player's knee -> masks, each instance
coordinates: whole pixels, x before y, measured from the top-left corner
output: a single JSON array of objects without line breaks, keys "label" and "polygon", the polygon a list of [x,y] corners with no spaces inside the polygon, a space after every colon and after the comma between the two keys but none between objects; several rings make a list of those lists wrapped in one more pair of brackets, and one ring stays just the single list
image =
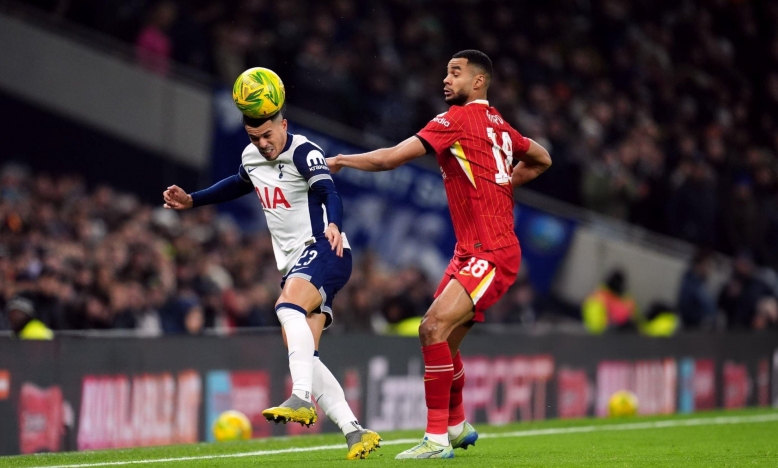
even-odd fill
[{"label": "player's knee", "polygon": [[305,321],[307,317],[307,311],[298,305],[286,302],[287,303],[278,303],[276,306],[276,314],[282,327],[294,320],[301,320]]},{"label": "player's knee", "polygon": [[433,344],[438,342],[445,341],[446,337],[446,326],[441,320],[433,315],[427,314],[421,322],[419,329],[419,336],[423,345]]}]

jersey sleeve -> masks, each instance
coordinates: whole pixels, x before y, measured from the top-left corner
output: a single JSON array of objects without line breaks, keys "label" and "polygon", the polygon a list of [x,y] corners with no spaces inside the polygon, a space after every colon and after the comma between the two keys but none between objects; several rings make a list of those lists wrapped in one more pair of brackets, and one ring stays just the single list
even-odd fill
[{"label": "jersey sleeve", "polygon": [[435,152],[439,154],[443,152],[461,138],[462,132],[462,128],[460,120],[461,111],[455,110],[449,110],[449,112],[439,115],[431,120],[416,136],[421,139],[423,143],[426,142]]},{"label": "jersey sleeve", "polygon": [[293,158],[295,166],[299,172],[308,183],[309,186],[313,186],[317,181],[326,180],[332,181],[330,170],[326,163],[323,152],[318,148],[310,144],[303,144],[295,150]]},{"label": "jersey sleeve", "polygon": [[518,131],[511,127],[509,127],[509,131],[511,138],[512,142],[512,146],[514,154],[523,155],[529,150],[530,144],[530,139],[525,137],[521,135]]},{"label": "jersey sleeve", "polygon": [[193,207],[197,207],[212,204],[222,203],[233,200],[252,192],[254,187],[243,165],[241,163],[237,174],[224,179],[210,187],[190,194],[192,199]]}]

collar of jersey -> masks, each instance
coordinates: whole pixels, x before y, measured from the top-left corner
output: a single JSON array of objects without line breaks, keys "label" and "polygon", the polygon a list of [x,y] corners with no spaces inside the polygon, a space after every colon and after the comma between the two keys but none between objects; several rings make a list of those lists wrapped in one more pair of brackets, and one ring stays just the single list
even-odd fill
[{"label": "collar of jersey", "polygon": [[469,102],[465,105],[478,104],[489,106],[489,104],[488,100],[480,99]]},{"label": "collar of jersey", "polygon": [[288,132],[287,133],[287,141],[283,149],[279,154],[279,156],[287,151],[288,151],[292,144],[294,135]]}]

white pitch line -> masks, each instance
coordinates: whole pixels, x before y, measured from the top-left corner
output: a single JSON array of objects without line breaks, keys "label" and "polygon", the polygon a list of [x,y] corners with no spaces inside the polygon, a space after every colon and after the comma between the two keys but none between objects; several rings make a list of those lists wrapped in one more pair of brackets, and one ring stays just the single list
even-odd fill
[{"label": "white pitch line", "polygon": [[[496,433],[483,433],[478,436],[484,439],[523,437],[611,431],[639,430],[661,428],[757,423],[778,421],[778,413],[772,414],[748,416],[728,416],[659,421],[639,423],[630,423],[530,430]],[[258,451],[228,454],[221,454],[183,457],[126,461],[103,462],[61,465],[44,465],[31,468],[85,468],[111,466],[119,466],[175,462],[239,458],[263,456],[291,453],[299,453],[332,450],[341,450],[345,447],[342,444]],[[418,438],[412,439],[398,439],[382,441],[382,446],[390,445],[409,444],[418,442]]]},{"label": "white pitch line", "polygon": [[583,433],[606,431],[638,430],[659,428],[735,424],[767,422],[778,421],[778,414],[747,416],[727,416],[707,418],[700,418],[681,420],[672,420],[638,423],[618,424],[598,426],[586,426],[566,428],[557,428],[499,433],[492,433],[480,434],[478,438],[496,438],[519,437]]}]

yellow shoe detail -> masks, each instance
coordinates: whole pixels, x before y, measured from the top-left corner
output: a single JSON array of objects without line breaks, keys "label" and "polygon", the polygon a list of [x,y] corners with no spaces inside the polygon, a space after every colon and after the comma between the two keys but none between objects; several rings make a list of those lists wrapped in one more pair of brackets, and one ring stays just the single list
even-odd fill
[{"label": "yellow shoe detail", "polygon": [[350,460],[363,459],[367,458],[370,453],[380,447],[381,438],[380,435],[373,431],[367,430],[363,430],[353,433],[346,436],[349,448],[346,459]]},{"label": "yellow shoe detail", "polygon": [[264,410],[261,414],[269,421],[279,423],[295,422],[309,427],[317,422],[317,415],[314,405],[309,407],[304,407],[292,408],[284,406],[274,407]]}]

